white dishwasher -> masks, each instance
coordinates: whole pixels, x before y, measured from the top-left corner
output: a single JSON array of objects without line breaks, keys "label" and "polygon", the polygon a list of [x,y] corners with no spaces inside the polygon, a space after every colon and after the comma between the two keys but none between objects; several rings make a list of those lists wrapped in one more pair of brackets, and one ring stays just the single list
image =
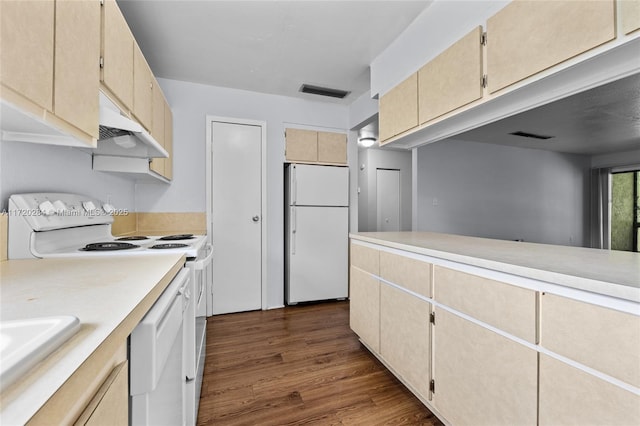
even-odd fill
[{"label": "white dishwasher", "polygon": [[185,383],[183,360],[183,346],[184,314],[191,312],[188,305],[194,302],[190,296],[191,274],[187,269],[182,269],[130,335],[130,380],[131,424],[135,426],[140,425],[165,425],[176,426],[185,424],[185,409],[184,405]]}]

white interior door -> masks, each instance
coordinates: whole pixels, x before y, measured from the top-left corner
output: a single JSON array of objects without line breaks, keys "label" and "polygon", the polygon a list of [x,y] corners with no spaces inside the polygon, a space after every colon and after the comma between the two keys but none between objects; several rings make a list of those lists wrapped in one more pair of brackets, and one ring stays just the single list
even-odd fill
[{"label": "white interior door", "polygon": [[239,124],[213,121],[211,130],[212,140],[211,224],[214,253],[213,259],[212,314],[217,314],[262,309],[262,225],[262,202],[261,198],[262,178],[261,164],[262,128],[256,125]]},{"label": "white interior door", "polygon": [[377,201],[377,231],[387,232],[400,231],[400,170],[377,169],[376,181]]}]

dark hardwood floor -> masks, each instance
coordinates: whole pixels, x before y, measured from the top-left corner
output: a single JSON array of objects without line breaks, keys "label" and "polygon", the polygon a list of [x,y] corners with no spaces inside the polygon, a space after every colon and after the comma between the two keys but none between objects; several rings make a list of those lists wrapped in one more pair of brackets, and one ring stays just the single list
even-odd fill
[{"label": "dark hardwood floor", "polygon": [[307,424],[332,425],[441,425],[440,421],[423,405],[372,355],[359,342],[357,337],[349,328],[349,306],[347,301],[298,306],[281,309],[215,316],[208,319],[207,354],[198,420],[198,425],[296,425]]}]

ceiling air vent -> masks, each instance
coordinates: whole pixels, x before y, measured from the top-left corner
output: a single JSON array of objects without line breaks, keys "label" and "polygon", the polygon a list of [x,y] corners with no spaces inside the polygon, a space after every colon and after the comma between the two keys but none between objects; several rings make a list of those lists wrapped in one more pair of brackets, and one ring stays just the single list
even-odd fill
[{"label": "ceiling air vent", "polygon": [[555,136],[548,136],[535,134],[521,131],[515,131],[517,132],[509,133],[512,135],[536,139],[545,140],[553,138]]},{"label": "ceiling air vent", "polygon": [[303,93],[307,93],[317,95],[337,98],[342,99],[346,97],[350,92],[348,91],[341,90],[322,87],[305,84],[303,84],[299,91]]}]

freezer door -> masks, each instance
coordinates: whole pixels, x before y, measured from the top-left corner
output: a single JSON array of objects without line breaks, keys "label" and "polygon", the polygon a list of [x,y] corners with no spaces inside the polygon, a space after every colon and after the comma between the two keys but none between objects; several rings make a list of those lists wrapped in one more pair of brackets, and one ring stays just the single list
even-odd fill
[{"label": "freezer door", "polygon": [[290,166],[289,175],[289,190],[291,194],[289,199],[290,205],[307,206],[349,206],[349,169],[345,167],[313,165],[294,164]]},{"label": "freezer door", "polygon": [[288,277],[286,291],[287,303],[344,298],[348,297],[348,207],[291,207],[291,223],[289,227],[288,262]]}]

